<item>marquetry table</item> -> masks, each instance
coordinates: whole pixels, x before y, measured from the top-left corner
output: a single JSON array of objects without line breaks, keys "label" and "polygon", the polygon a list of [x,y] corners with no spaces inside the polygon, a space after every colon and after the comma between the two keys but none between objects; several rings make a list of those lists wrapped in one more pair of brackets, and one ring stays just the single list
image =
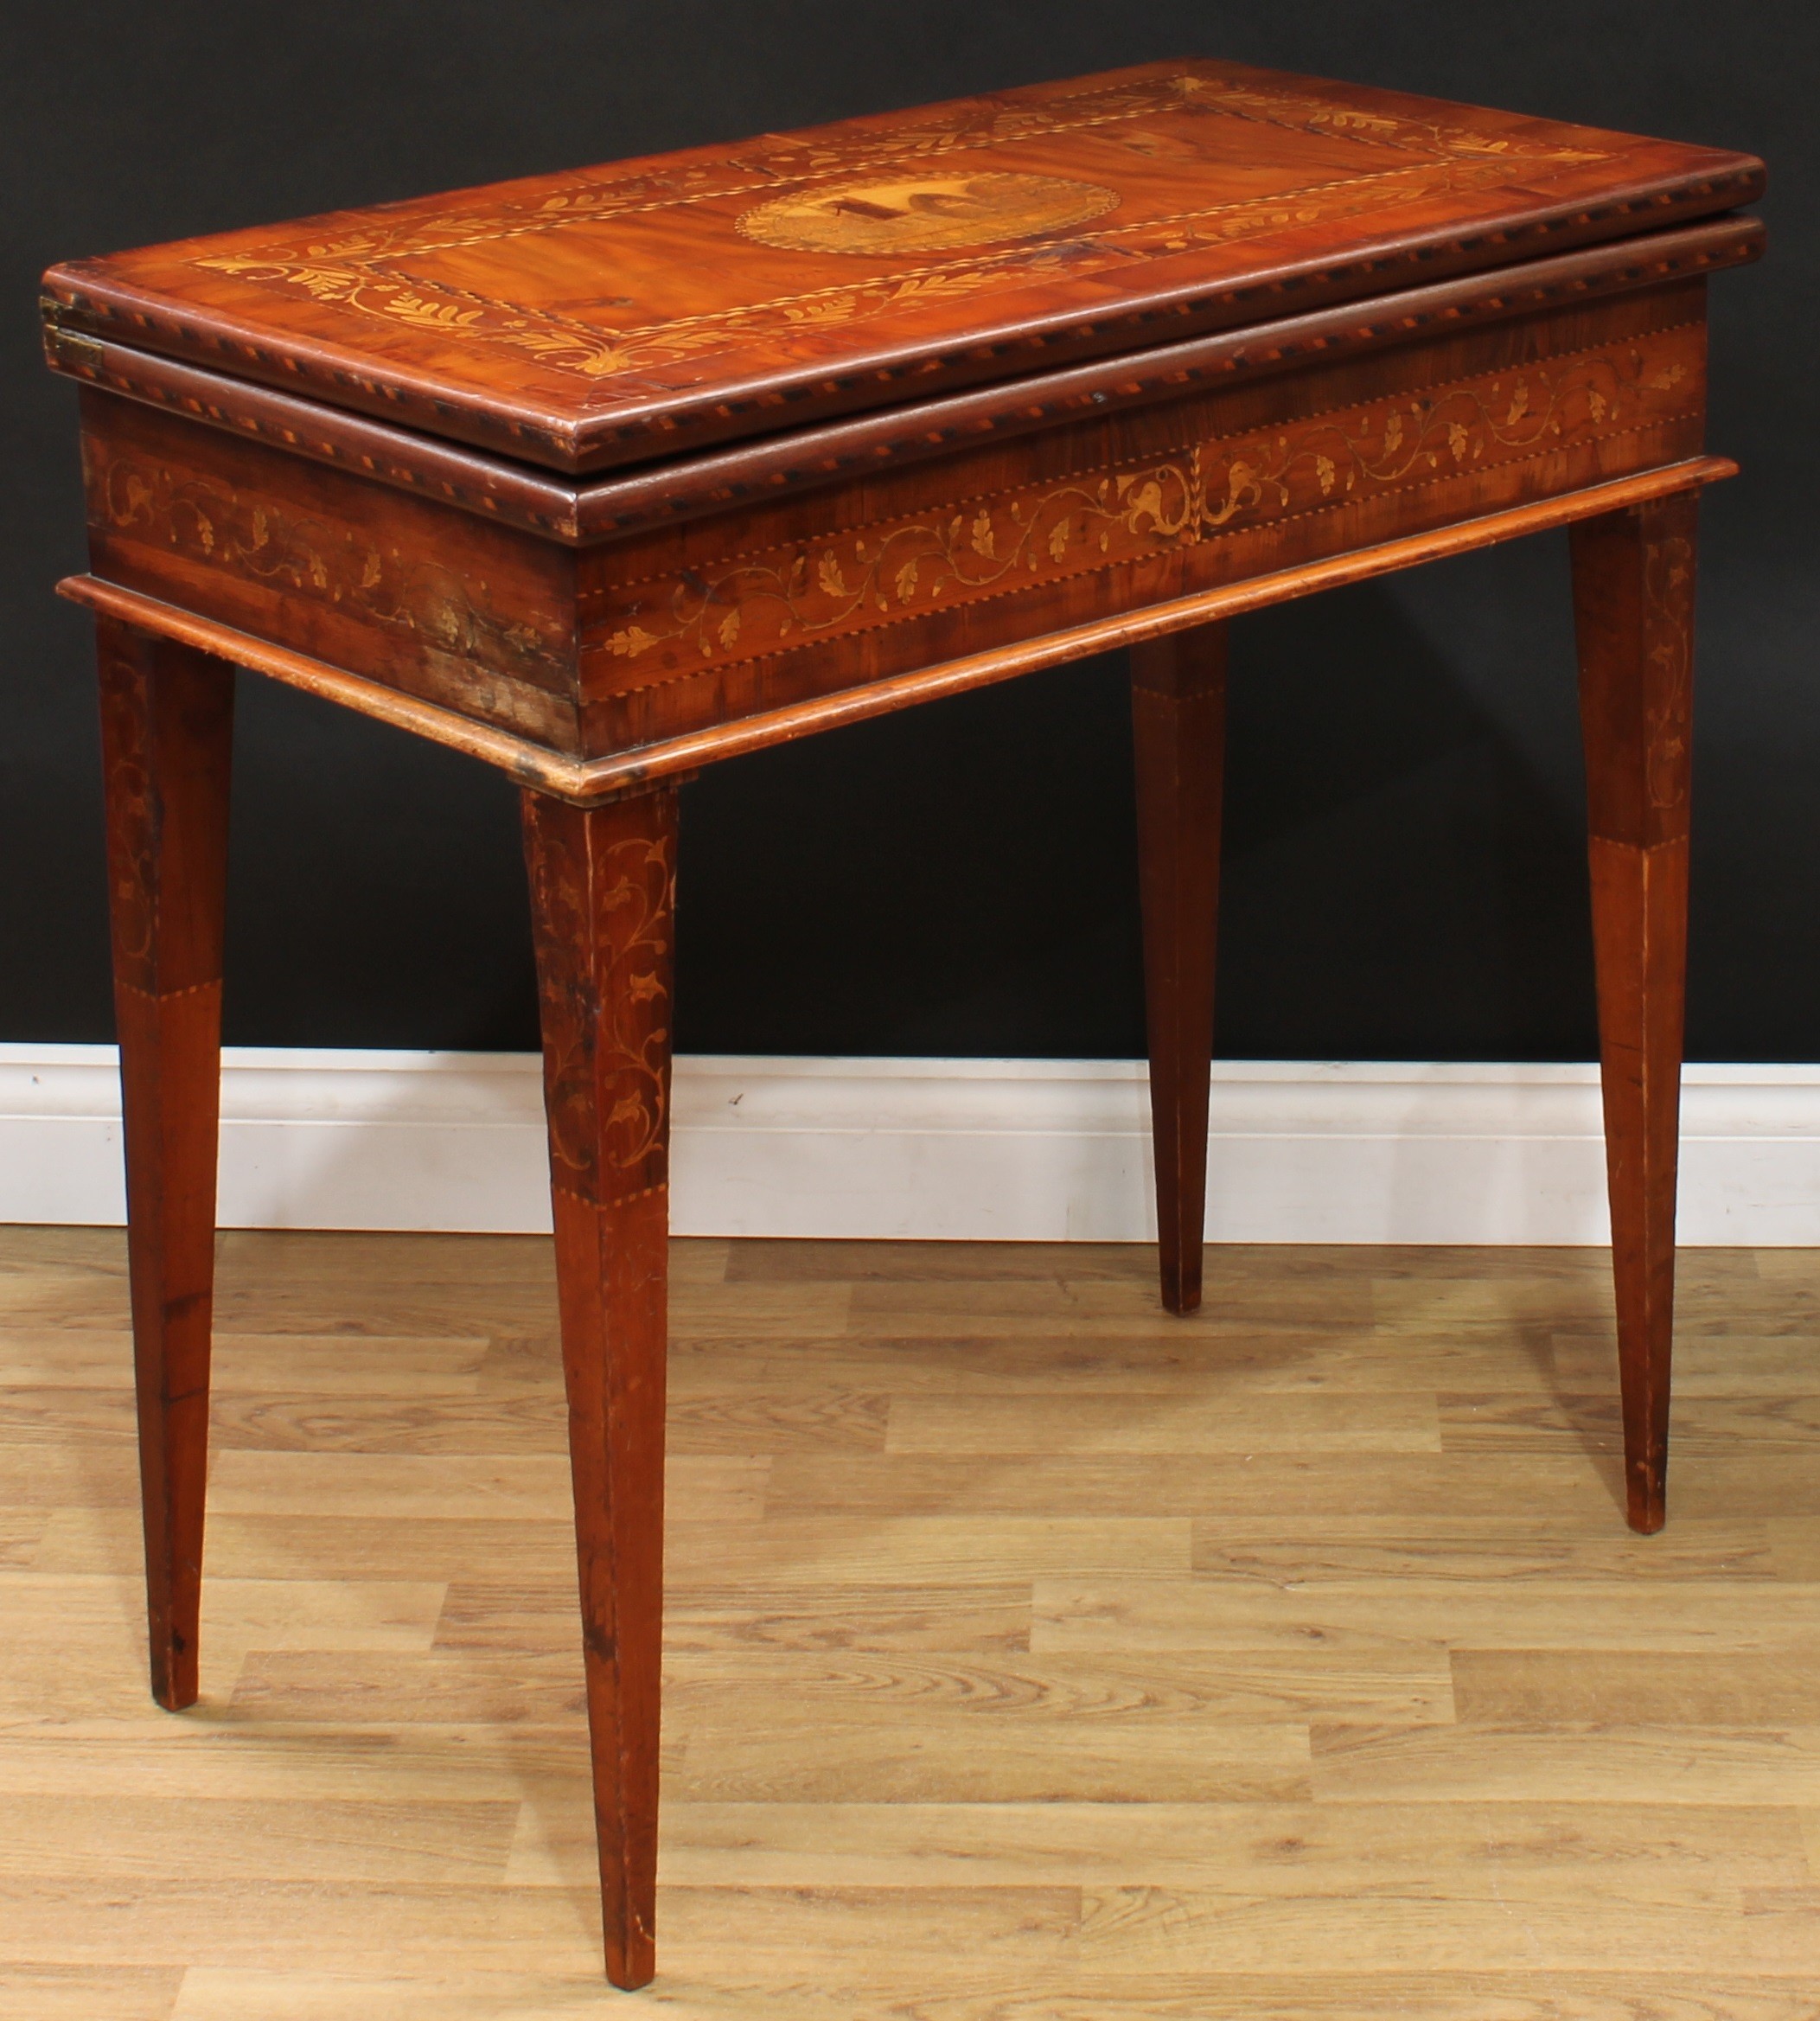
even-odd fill
[{"label": "marquetry table", "polygon": [[1747,157],[1196,60],[75,262],[46,277],[49,361],[80,382],[93,572],[61,585],[98,618],[153,1692],[171,1709],[195,1701],[207,1427],[227,816],[233,668],[246,668],[473,754],[520,782],[536,948],[608,1975],[635,1987],[654,1973],[674,861],[679,783],[708,763],[1119,645],[1130,646],[1163,1301],[1185,1312],[1200,1298],[1227,618],[1235,613],[1548,527],[1572,530],[1629,1516],[1644,1532],[1663,1522],[1687,881],[1690,649],[1697,490],[1735,466],[1703,453],[1705,275],[1758,255],[1762,164]]}]

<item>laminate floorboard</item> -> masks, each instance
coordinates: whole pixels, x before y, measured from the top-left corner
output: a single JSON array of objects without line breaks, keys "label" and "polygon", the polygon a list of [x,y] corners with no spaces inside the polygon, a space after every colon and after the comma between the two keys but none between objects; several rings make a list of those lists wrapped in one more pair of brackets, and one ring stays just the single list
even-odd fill
[{"label": "laminate floorboard", "polygon": [[1150,1250],[1115,1246],[682,1242],[674,1245],[660,1978],[630,1999],[603,1982],[551,1259],[536,1238],[257,1233],[222,1237],[200,1705],[173,1718],[147,1696],[124,1247],[116,1231],[0,1229],[0,2021],[558,2021],[638,2010],[703,2021],[1814,2021],[1820,2016],[1820,1252],[1684,1253],[1669,1527],[1647,1539],[1624,1528],[1607,1263],[1598,1250],[1213,1249],[1203,1311],[1172,1321],[1156,1305]]}]

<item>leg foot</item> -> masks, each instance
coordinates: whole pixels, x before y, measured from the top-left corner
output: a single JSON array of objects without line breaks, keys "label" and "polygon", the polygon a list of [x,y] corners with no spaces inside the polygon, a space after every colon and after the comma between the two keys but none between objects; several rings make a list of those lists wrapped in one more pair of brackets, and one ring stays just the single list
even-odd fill
[{"label": "leg foot", "polygon": [[667,1303],[667,1170],[675,792],[661,789],[582,809],[527,791],[522,806],[538,960],[563,1353],[568,1402],[583,1634],[608,1976],[616,1986],[635,1990],[653,1977],[658,1794]]},{"label": "leg foot", "polygon": [[1589,849],[1605,1121],[1623,1407],[1628,1522],[1643,1533],[1662,1528],[1665,1505],[1675,1257],[1675,1218],[1687,929],[1691,681],[1696,508],[1691,493],[1582,522],[1573,529],[1574,590],[1589,803]]},{"label": "leg foot", "polygon": [[226,663],[102,619],[99,646],[115,999],[122,1078],[131,1291],[152,1691],[160,1704],[176,1711],[195,1703],[208,1434],[220,1072],[219,1042],[233,673]]},{"label": "leg foot", "polygon": [[1224,625],[1210,625],[1133,647],[1131,668],[1147,1029],[1162,1302],[1174,1314],[1193,1311],[1201,1299],[1223,757],[1226,638]]}]

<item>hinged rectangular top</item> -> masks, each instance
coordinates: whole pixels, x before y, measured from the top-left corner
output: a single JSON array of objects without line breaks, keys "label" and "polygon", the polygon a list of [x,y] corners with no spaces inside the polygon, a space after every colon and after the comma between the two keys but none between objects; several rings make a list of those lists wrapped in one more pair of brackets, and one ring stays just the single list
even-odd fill
[{"label": "hinged rectangular top", "polygon": [[46,320],[572,472],[597,470],[1217,329],[1654,230],[1755,199],[1764,174],[1754,157],[1197,59],[1150,66],[891,114],[72,262],[47,275]]}]

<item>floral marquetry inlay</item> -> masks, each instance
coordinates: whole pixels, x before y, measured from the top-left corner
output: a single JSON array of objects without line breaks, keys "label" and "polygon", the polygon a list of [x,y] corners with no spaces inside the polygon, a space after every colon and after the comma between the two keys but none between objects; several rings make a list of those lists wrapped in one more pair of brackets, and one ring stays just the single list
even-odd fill
[{"label": "floral marquetry inlay", "polygon": [[748,659],[923,615],[949,606],[1136,561],[1270,524],[1638,430],[1691,409],[1700,399],[1701,329],[1689,324],[1649,334],[1619,347],[1574,354],[1302,419],[1291,425],[1184,442],[1178,451],[1136,464],[1084,470],[1072,478],[940,505],[855,531],[738,557],[717,571],[606,586],[589,633],[627,667],[625,686],[723,661]]},{"label": "floral marquetry inlay", "polygon": [[672,792],[647,798],[585,810],[527,795],[526,849],[539,954],[540,1001],[552,1179],[559,1187],[599,1204],[665,1182],[667,1167],[676,806]]},{"label": "floral marquetry inlay", "polygon": [[[450,205],[443,215],[368,216],[345,230],[278,241],[248,240],[195,256],[193,266],[261,292],[298,293],[372,320],[466,343],[515,349],[559,372],[601,381],[991,290],[1114,271],[1266,233],[1368,214],[1420,200],[1559,173],[1604,158],[1597,150],[1511,131],[1491,135],[1453,120],[1393,116],[1201,67],[1098,85],[1019,106],[974,99],[896,126],[775,138],[669,171],[586,175],[537,197]],[[699,269],[712,270],[716,240],[878,259],[950,253],[962,256],[816,287],[765,290],[693,313],[638,314],[638,297],[586,305],[536,301],[528,290],[477,286],[473,272],[498,269],[503,243],[583,233],[597,260],[615,243],[600,233],[667,217],[691,234],[676,249]],[[1267,147],[1273,131],[1344,143],[1347,165],[1257,182],[1227,167],[1248,132]],[[1180,201],[1133,206],[1103,177],[1108,155],[1130,163],[1181,169]],[[1031,170],[1024,156],[1072,138],[1097,144],[1092,179]],[[527,279],[541,257],[533,248],[523,257]]]},{"label": "floral marquetry inlay", "polygon": [[90,525],[131,540],[144,542],[291,596],[300,595],[339,605],[366,621],[406,634],[435,650],[495,666],[555,668],[561,657],[537,627],[495,609],[486,583],[429,554],[407,553],[342,522],[299,515],[272,499],[247,496],[210,480],[184,475],[144,455],[101,452],[92,458],[87,470]]},{"label": "floral marquetry inlay", "polygon": [[1689,724],[1691,712],[1693,614],[1695,564],[1695,542],[1683,534],[1671,534],[1650,543],[1644,556],[1644,650],[1657,672],[1651,691],[1656,699],[1650,713],[1646,787],[1651,806],[1662,810],[1680,807],[1686,799]]},{"label": "floral marquetry inlay", "polygon": [[[1524,291],[1627,287],[1753,257],[1760,233],[1735,212],[1761,192],[1763,167],[1753,157],[1210,59],[1183,58],[804,130],[492,183],[59,264],[44,276],[42,310],[54,366],[94,385],[157,376],[118,355],[129,349],[575,476],[657,463],[870,413],[877,423],[966,388],[1021,413],[1014,383],[1074,367],[1410,295],[1414,332],[1435,288],[1459,295],[1459,313],[1504,315],[1501,278],[1521,275]],[[1676,235],[1716,218],[1711,238]]]}]

